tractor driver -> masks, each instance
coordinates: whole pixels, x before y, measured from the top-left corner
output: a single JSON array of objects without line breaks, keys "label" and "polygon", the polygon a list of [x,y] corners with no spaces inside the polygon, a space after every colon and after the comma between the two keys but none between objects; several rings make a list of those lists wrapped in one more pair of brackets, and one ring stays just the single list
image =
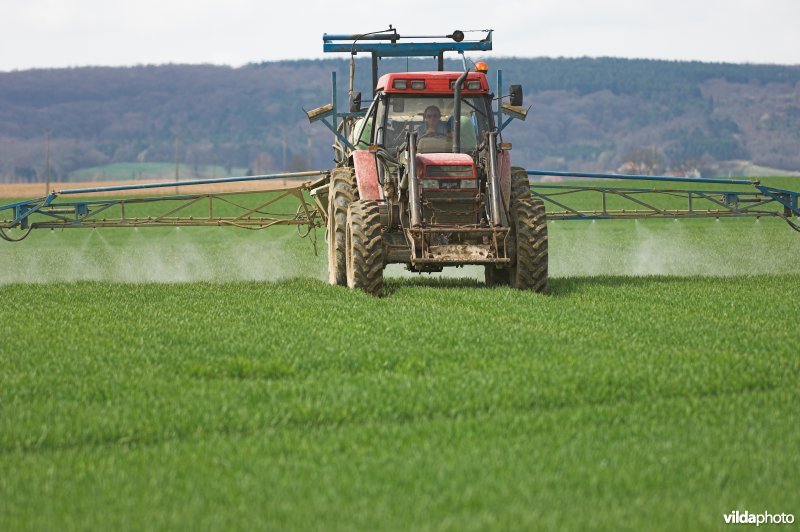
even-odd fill
[{"label": "tractor driver", "polygon": [[449,135],[450,133],[449,129],[445,123],[441,122],[441,110],[435,105],[429,105],[423,113],[425,124],[417,129],[419,138],[428,137],[439,137]]}]

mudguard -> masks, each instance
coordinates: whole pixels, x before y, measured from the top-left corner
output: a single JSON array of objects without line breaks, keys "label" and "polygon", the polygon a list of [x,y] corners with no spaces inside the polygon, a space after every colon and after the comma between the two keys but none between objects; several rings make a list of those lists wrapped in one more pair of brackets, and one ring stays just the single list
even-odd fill
[{"label": "mudguard", "polygon": [[357,150],[353,152],[353,157],[355,174],[359,196],[359,199],[366,200],[379,201],[383,199],[382,189],[378,181],[378,167],[375,154],[371,153],[367,150]]}]

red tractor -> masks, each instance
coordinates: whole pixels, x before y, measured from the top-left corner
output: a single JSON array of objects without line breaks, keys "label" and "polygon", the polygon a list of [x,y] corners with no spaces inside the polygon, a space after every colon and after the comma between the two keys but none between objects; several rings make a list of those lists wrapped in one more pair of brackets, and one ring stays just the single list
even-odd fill
[{"label": "red tractor", "polygon": [[[542,292],[546,289],[548,264],[546,216],[543,201],[532,197],[526,170],[510,166],[510,145],[500,139],[502,115],[525,119],[520,86],[512,86],[509,104],[492,105],[494,98],[481,62],[475,70],[442,71],[444,50],[491,49],[491,32],[481,41],[464,41],[461,31],[450,36],[454,42],[401,43],[397,32],[365,36],[325,36],[326,51],[370,51],[373,55],[374,98],[366,111],[360,107],[360,94],[350,89],[350,113],[336,113],[335,103],[308,112],[311,121],[334,116],[334,124],[325,123],[336,135],[337,167],[311,191],[320,211],[327,214],[329,283],[361,289],[376,296],[382,295],[384,266],[398,262],[417,272],[440,272],[445,266],[484,265],[486,283]],[[434,55],[439,57],[439,71],[387,73],[376,80],[377,59],[385,55],[400,56]],[[353,44],[337,45],[336,40],[352,40]]]}]

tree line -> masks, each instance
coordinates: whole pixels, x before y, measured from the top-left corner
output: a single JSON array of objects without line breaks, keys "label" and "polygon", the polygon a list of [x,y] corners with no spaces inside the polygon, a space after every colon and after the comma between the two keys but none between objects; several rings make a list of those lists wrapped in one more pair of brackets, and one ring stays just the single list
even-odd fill
[{"label": "tree line", "polygon": [[[171,162],[177,156],[183,164],[249,168],[255,172],[291,170],[300,167],[328,168],[332,165],[331,133],[321,125],[309,125],[302,111],[330,102],[331,72],[337,72],[339,105],[345,107],[348,64],[344,59],[265,62],[237,68],[208,65],[179,65],[42,69],[0,73],[0,179],[24,181],[43,179],[46,141],[48,137],[52,178],[63,178],[76,169],[118,162]],[[791,170],[800,168],[800,154],[796,149],[800,136],[798,97],[800,89],[800,68],[775,65],[743,65],[598,58],[552,59],[488,58],[491,83],[497,68],[503,69],[504,84],[517,83],[524,85],[527,105],[533,106],[526,123],[514,123],[503,134],[514,143],[514,164],[551,169],[614,170],[624,165],[637,150],[654,150],[662,156],[664,168],[683,168],[690,163],[708,170],[717,162],[740,159]],[[385,60],[380,70],[429,70],[435,68],[432,61]],[[356,86],[368,97],[371,91],[369,60],[358,57]],[[460,62],[451,61],[446,68],[460,69]]]}]

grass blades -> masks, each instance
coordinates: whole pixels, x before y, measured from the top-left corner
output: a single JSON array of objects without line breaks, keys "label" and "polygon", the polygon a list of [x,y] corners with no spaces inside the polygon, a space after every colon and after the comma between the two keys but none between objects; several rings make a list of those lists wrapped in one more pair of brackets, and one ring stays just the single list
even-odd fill
[{"label": "grass blades", "polygon": [[720,278],[555,278],[550,296],[481,287],[474,280],[389,280],[389,297],[379,300],[312,280],[166,285],[83,283],[3,286],[3,331],[0,432],[0,515],[7,528],[174,528],[189,523],[205,527],[452,529],[556,527],[705,528],[721,523],[721,514],[738,507],[788,512],[796,501],[800,363],[795,355],[795,312],[800,276]]}]

